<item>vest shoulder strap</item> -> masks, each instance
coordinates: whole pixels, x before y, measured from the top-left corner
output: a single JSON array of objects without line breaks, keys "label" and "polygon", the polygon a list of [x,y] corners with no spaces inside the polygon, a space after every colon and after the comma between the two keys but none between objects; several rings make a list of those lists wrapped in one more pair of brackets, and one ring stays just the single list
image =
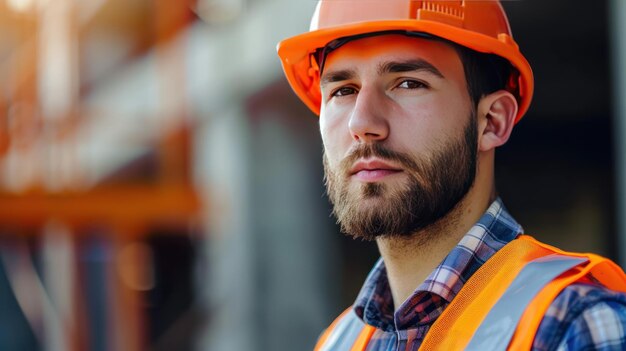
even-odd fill
[{"label": "vest shoulder strap", "polygon": [[563,289],[570,285],[580,281],[585,281],[588,276],[592,276],[603,285],[612,290],[617,291],[626,292],[626,276],[621,268],[611,261],[603,257],[593,254],[585,254],[588,259],[588,263],[578,266],[553,280],[542,289],[527,307],[524,312],[509,346],[509,350],[530,350],[532,346],[536,333],[543,318],[550,305]]},{"label": "vest shoulder strap", "polygon": [[351,306],[341,314],[324,332],[318,341],[314,351],[364,351],[375,330],[375,327],[365,324],[355,313]]},{"label": "vest shoulder strap", "polygon": [[465,350],[472,351],[490,350],[495,351],[505,351],[510,342],[522,316],[530,303],[542,289],[557,277],[580,264],[587,262],[585,258],[555,254],[538,258],[526,264],[508,288],[491,309],[476,331]]},{"label": "vest shoulder strap", "polygon": [[474,274],[435,323],[426,337],[420,350],[494,350],[494,344],[504,350],[508,345],[515,350],[528,350],[532,344],[536,330],[548,307],[562,289],[587,275],[591,274],[611,288],[619,290],[626,288],[626,279],[621,269],[608,260],[596,255],[569,253],[538,242],[528,236],[523,236],[508,244],[499,251]]}]

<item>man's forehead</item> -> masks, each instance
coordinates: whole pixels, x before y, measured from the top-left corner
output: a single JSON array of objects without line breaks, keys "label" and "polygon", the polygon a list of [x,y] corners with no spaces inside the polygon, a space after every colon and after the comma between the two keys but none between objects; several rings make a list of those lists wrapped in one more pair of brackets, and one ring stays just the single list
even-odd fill
[{"label": "man's forehead", "polygon": [[383,35],[363,38],[348,42],[330,53],[326,59],[322,79],[330,72],[337,70],[357,70],[362,67],[369,66],[381,73],[381,67],[390,62],[422,62],[436,67],[448,65],[456,60],[460,63],[457,52],[452,46],[441,41],[411,37],[396,34],[392,35]]}]

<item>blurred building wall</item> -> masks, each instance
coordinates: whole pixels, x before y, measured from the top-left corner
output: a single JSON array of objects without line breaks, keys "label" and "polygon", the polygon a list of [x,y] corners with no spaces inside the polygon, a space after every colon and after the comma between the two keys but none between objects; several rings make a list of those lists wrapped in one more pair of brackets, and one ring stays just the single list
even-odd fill
[{"label": "blurred building wall", "polygon": [[622,267],[626,267],[626,97],[626,2],[618,0],[612,0],[609,7],[610,17],[610,26],[609,28],[611,40],[611,61],[614,80],[613,81],[613,103],[614,113],[613,122],[615,126],[613,134],[613,138],[615,145],[616,155],[615,160],[616,166],[616,170],[615,174],[617,186],[616,197],[616,207],[617,227],[619,235],[619,262]]}]

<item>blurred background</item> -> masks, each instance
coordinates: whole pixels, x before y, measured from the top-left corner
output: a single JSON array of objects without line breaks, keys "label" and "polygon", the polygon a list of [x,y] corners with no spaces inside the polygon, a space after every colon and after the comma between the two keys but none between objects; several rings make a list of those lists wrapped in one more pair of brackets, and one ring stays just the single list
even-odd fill
[{"label": "blurred background", "polygon": [[[374,244],[350,240],[339,234],[323,191],[320,141],[315,117],[294,97],[283,76],[274,48],[278,40],[307,30],[315,0],[0,0],[0,350],[311,350],[320,331],[354,300],[364,278],[378,255]],[[534,69],[537,89],[531,109],[515,130],[511,141],[498,152],[497,178],[500,195],[526,231],[547,242],[569,250],[594,251],[625,263],[625,226],[626,104],[626,1],[619,0],[504,1],[516,39]]]}]

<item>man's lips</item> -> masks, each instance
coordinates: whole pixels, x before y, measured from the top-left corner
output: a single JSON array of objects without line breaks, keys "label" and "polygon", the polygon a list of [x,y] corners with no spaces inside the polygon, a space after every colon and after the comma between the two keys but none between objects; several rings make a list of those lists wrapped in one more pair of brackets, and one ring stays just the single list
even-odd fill
[{"label": "man's lips", "polygon": [[362,181],[371,182],[377,181],[383,178],[396,173],[402,172],[402,169],[381,160],[374,159],[372,160],[363,160],[356,163],[354,165],[350,170],[350,176]]}]

